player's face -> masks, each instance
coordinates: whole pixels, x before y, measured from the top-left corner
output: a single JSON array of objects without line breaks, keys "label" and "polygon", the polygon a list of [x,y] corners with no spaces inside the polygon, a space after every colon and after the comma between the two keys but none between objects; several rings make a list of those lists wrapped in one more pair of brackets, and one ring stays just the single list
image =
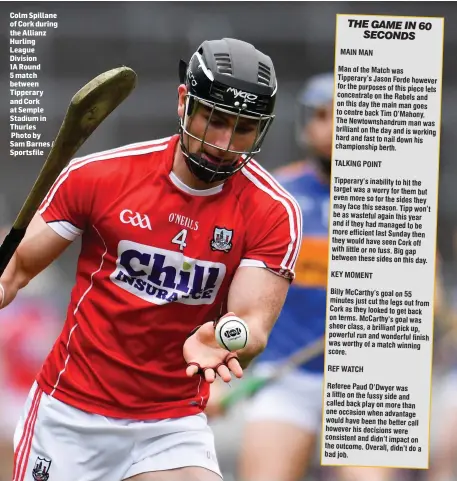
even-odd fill
[{"label": "player's face", "polygon": [[328,105],[320,107],[315,110],[312,118],[305,127],[305,135],[312,149],[318,155],[327,158],[331,158],[332,148],[333,103],[328,104]]},{"label": "player's face", "polygon": [[[195,138],[185,135],[185,144],[191,154],[198,154],[203,156],[207,160],[212,163],[219,164],[231,164],[237,160],[240,155],[234,152],[229,152],[229,150],[240,152],[250,152],[253,148],[260,132],[260,121],[255,119],[247,119],[240,116],[237,121],[237,116],[227,113],[218,111],[200,103],[198,103],[194,111],[188,120],[187,129]],[[177,112],[182,116],[184,112],[184,107],[181,103],[186,101],[180,95],[180,107]],[[197,139],[204,139],[205,143],[203,143]]]},{"label": "player's face", "polygon": [[205,144],[202,149],[202,143],[195,139],[190,139],[190,153],[198,153],[201,149],[203,155],[216,162],[231,163],[240,155],[227,150],[248,152],[252,149],[258,135],[258,121],[249,119],[238,118],[238,123],[235,115],[219,112],[203,105],[199,104],[196,111],[190,119],[189,126],[189,132],[201,139],[205,138],[205,142],[218,147],[216,148]]}]

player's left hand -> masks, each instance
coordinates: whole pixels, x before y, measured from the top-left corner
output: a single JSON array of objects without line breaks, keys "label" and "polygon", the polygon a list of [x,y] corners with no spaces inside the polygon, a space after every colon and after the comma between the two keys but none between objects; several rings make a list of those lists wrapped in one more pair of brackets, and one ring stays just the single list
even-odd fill
[{"label": "player's left hand", "polygon": [[[185,342],[183,348],[183,354],[186,361],[189,364],[186,370],[187,376],[191,377],[202,372],[205,379],[208,383],[213,383],[216,377],[216,372],[224,382],[230,382],[232,373],[238,378],[243,377],[243,371],[238,360],[235,352],[228,351],[220,347],[217,342],[215,336],[214,323],[211,321],[204,324],[191,336]],[[230,315],[234,315],[234,313],[227,313],[226,316]]]}]

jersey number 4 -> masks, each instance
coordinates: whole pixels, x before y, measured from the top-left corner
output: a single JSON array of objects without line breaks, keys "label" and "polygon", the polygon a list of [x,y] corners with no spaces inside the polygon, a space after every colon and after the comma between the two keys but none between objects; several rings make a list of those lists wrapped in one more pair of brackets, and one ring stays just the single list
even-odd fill
[{"label": "jersey number 4", "polygon": [[184,249],[187,245],[185,241],[186,241],[187,233],[188,233],[187,229],[183,229],[173,238],[171,242],[178,245],[180,250],[183,251]]}]

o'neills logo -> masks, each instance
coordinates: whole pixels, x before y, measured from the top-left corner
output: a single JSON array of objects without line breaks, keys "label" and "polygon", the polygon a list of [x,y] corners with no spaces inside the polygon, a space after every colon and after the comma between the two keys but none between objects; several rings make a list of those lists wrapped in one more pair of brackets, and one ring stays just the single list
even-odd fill
[{"label": "o'neills logo", "polygon": [[175,223],[184,227],[197,231],[199,227],[199,225],[198,221],[196,221],[188,217],[175,213],[171,213],[169,216],[169,222],[171,223]]}]

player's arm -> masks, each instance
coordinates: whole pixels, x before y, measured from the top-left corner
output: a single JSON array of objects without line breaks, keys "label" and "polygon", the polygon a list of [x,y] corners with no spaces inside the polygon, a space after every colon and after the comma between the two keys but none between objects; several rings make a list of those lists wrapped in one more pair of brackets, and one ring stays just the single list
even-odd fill
[{"label": "player's arm", "polygon": [[247,345],[244,349],[237,351],[241,366],[245,368],[253,359],[263,351],[266,346],[269,335],[277,319],[285,301],[290,281],[264,268],[256,267],[239,267],[232,282],[228,298],[228,311],[233,312],[248,324],[250,333]]},{"label": "player's arm", "polygon": [[[285,302],[289,287],[295,276],[294,272],[297,255],[301,245],[302,233],[302,216],[300,208],[295,199],[279,187],[274,187],[276,193],[280,193],[280,198],[276,195],[273,202],[269,196],[259,200],[260,206],[258,212],[252,211],[247,223],[252,227],[247,231],[245,250],[240,265],[235,274],[229,292],[227,304],[228,311],[243,319],[249,326],[250,333],[247,345],[243,350],[237,351],[242,367],[246,366],[265,349],[270,334]],[[273,180],[270,185],[275,186]]]},{"label": "player's arm", "polygon": [[16,296],[19,290],[24,287],[37,275],[56,259],[67,247],[71,242],[58,234],[48,226],[39,213],[36,213],[28,227],[25,235],[19,246],[0,279],[0,282],[3,287],[6,296],[2,300],[2,291],[0,288],[0,306],[3,308],[10,304]]},{"label": "player's arm", "polygon": [[75,158],[63,171],[49,191],[42,204],[29,225],[25,235],[0,280],[5,292],[5,298],[2,307],[6,307],[14,298],[17,294],[18,290],[22,288],[51,263],[67,248],[69,244],[82,234],[91,218],[91,212],[97,176],[97,170]]}]

